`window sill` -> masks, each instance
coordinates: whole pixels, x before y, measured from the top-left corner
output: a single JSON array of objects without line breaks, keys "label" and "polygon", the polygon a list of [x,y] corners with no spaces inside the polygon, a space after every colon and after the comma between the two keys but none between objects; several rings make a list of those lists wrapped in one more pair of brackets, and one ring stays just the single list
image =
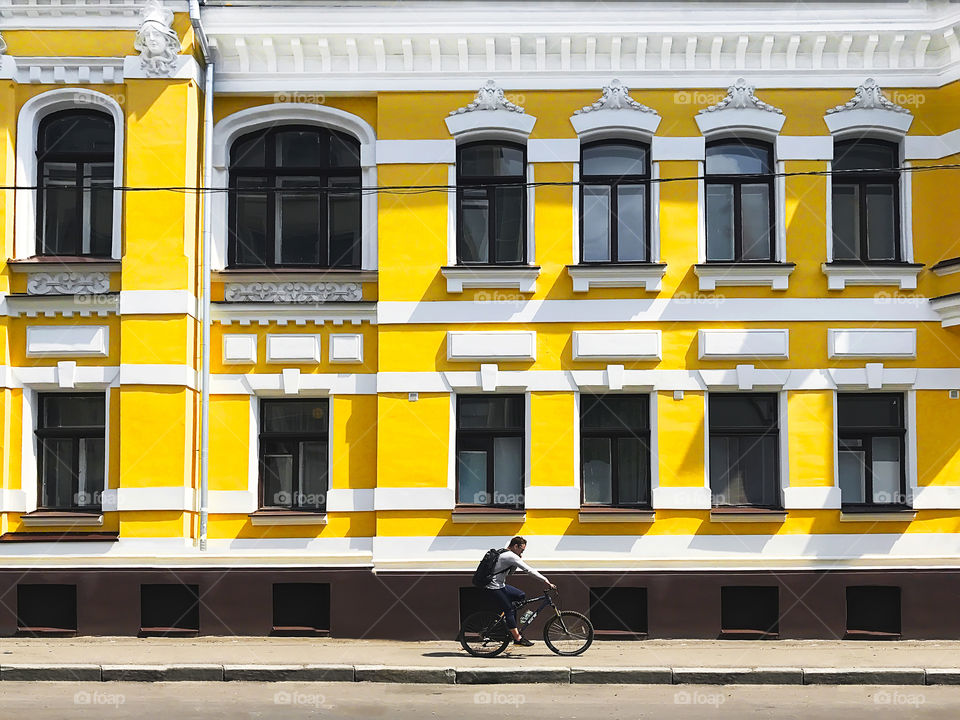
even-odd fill
[{"label": "window sill", "polygon": [[786,521],[787,511],[768,509],[734,508],[712,508],[710,514],[711,521],[717,521],[727,523],[782,523]]},{"label": "window sill", "polygon": [[448,293],[462,293],[465,288],[498,288],[515,289],[522,293],[533,293],[536,289],[536,282],[541,270],[540,266],[518,265],[499,265],[461,265],[441,267],[441,273],[446,279]]},{"label": "window sill", "polygon": [[582,523],[607,523],[618,522],[641,523],[652,523],[655,519],[655,512],[651,510],[635,508],[600,507],[581,507],[578,520]]},{"label": "window sill", "polygon": [[76,629],[53,628],[45,627],[18,627],[15,634],[16,637],[28,638],[33,637],[58,638],[69,638],[76,637],[77,633]]},{"label": "window sill", "polygon": [[876,631],[867,631],[855,630],[846,632],[843,638],[845,640],[877,641],[881,640],[896,641],[901,639],[901,633],[897,633]]},{"label": "window sill", "polygon": [[757,630],[720,630],[719,639],[724,640],[775,640],[779,639],[779,632],[769,632]]},{"label": "window sill", "polygon": [[273,626],[271,630],[270,635],[274,637],[329,637],[330,631],[311,627],[301,626]]},{"label": "window sill", "polygon": [[954,257],[939,262],[931,266],[930,270],[935,274],[940,277],[953,274],[960,272],[960,257]]},{"label": "window sill", "polygon": [[38,511],[26,514],[20,516],[22,524],[27,527],[101,527],[103,523],[103,514],[98,512],[49,511]]},{"label": "window sill", "polygon": [[260,526],[323,525],[327,524],[327,514],[323,512],[275,511],[267,510],[261,510],[248,515],[253,526]]},{"label": "window sill", "polygon": [[909,522],[915,520],[916,516],[916,512],[911,509],[887,510],[841,510],[840,522]]},{"label": "window sill", "polygon": [[199,629],[172,628],[154,627],[141,628],[138,634],[139,637],[195,637],[199,636]]},{"label": "window sill", "polygon": [[701,263],[694,266],[694,273],[699,277],[699,290],[714,290],[719,286],[767,286],[774,290],[788,290],[789,275],[795,270],[795,263],[767,262],[757,263]]},{"label": "window sill", "polygon": [[573,281],[573,292],[587,292],[593,287],[641,287],[647,292],[660,292],[667,264],[659,263],[611,263],[594,265],[588,264],[568,265],[567,270]]},{"label": "window sill", "polygon": [[465,508],[455,508],[452,513],[452,522],[457,523],[521,523],[526,521],[526,515],[524,510],[516,510],[504,508]]},{"label": "window sill", "polygon": [[217,271],[212,274],[212,281],[224,283],[224,299],[226,303],[261,302],[292,304],[310,304],[336,302],[358,302],[363,300],[363,282],[377,281],[377,273],[368,271],[332,269],[282,268],[258,268],[254,269],[230,269]]},{"label": "window sill", "polygon": [[71,531],[64,532],[36,531],[29,532],[19,531],[17,532],[8,532],[0,535],[0,543],[33,542],[117,542],[119,538],[119,532]]},{"label": "window sill", "polygon": [[890,286],[897,286],[901,289],[917,289],[917,277],[924,265],[916,263],[874,263],[870,264],[843,262],[822,263],[822,271],[828,277],[828,290],[844,290],[847,285]]},{"label": "window sill", "polygon": [[117,259],[82,256],[35,256],[27,258],[10,258],[7,262],[12,272],[17,273],[50,272],[119,272],[121,268],[121,261]]}]

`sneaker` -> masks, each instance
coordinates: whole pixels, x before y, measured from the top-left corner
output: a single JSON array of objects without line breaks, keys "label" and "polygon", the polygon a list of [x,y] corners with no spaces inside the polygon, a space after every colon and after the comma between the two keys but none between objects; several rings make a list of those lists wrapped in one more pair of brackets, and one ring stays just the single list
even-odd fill
[{"label": "sneaker", "polygon": [[534,643],[525,637],[521,637],[519,640],[515,640],[513,644],[525,647],[530,647],[534,645]]}]

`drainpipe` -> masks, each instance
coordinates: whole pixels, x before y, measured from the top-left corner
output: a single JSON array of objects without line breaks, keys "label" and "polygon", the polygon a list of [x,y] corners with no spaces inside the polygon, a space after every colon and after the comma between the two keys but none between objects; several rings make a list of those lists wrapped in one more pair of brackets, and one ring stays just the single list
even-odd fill
[{"label": "drainpipe", "polygon": [[[202,270],[201,313],[202,332],[201,343],[202,355],[201,378],[200,474],[199,551],[207,551],[208,501],[209,433],[210,353],[211,237],[212,211],[209,190],[203,196],[202,235]],[[213,91],[214,77],[214,64],[207,38],[202,26],[198,0],[190,0],[189,7],[190,20],[199,43],[205,65],[203,144],[203,188],[210,189],[212,182]]]}]

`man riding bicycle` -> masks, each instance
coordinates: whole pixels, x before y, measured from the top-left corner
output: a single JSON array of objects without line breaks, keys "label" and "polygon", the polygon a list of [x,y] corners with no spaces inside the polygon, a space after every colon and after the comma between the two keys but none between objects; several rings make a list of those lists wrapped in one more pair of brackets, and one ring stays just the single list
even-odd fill
[{"label": "man riding bicycle", "polygon": [[496,599],[504,613],[506,623],[514,640],[514,644],[526,647],[531,647],[534,643],[520,635],[513,603],[525,600],[525,595],[521,590],[506,583],[506,577],[519,568],[539,579],[552,589],[557,587],[540,573],[522,561],[521,557],[527,544],[526,539],[520,536],[512,538],[506,550],[501,552],[495,563],[490,580],[485,587]]}]

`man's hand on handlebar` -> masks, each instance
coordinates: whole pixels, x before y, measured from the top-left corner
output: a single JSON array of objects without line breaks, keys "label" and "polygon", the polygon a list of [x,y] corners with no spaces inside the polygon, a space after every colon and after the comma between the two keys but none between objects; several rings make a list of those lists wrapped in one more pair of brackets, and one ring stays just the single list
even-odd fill
[{"label": "man's hand on handlebar", "polygon": [[547,587],[550,589],[555,590],[557,590],[557,586],[555,584],[551,583],[547,583]]}]

